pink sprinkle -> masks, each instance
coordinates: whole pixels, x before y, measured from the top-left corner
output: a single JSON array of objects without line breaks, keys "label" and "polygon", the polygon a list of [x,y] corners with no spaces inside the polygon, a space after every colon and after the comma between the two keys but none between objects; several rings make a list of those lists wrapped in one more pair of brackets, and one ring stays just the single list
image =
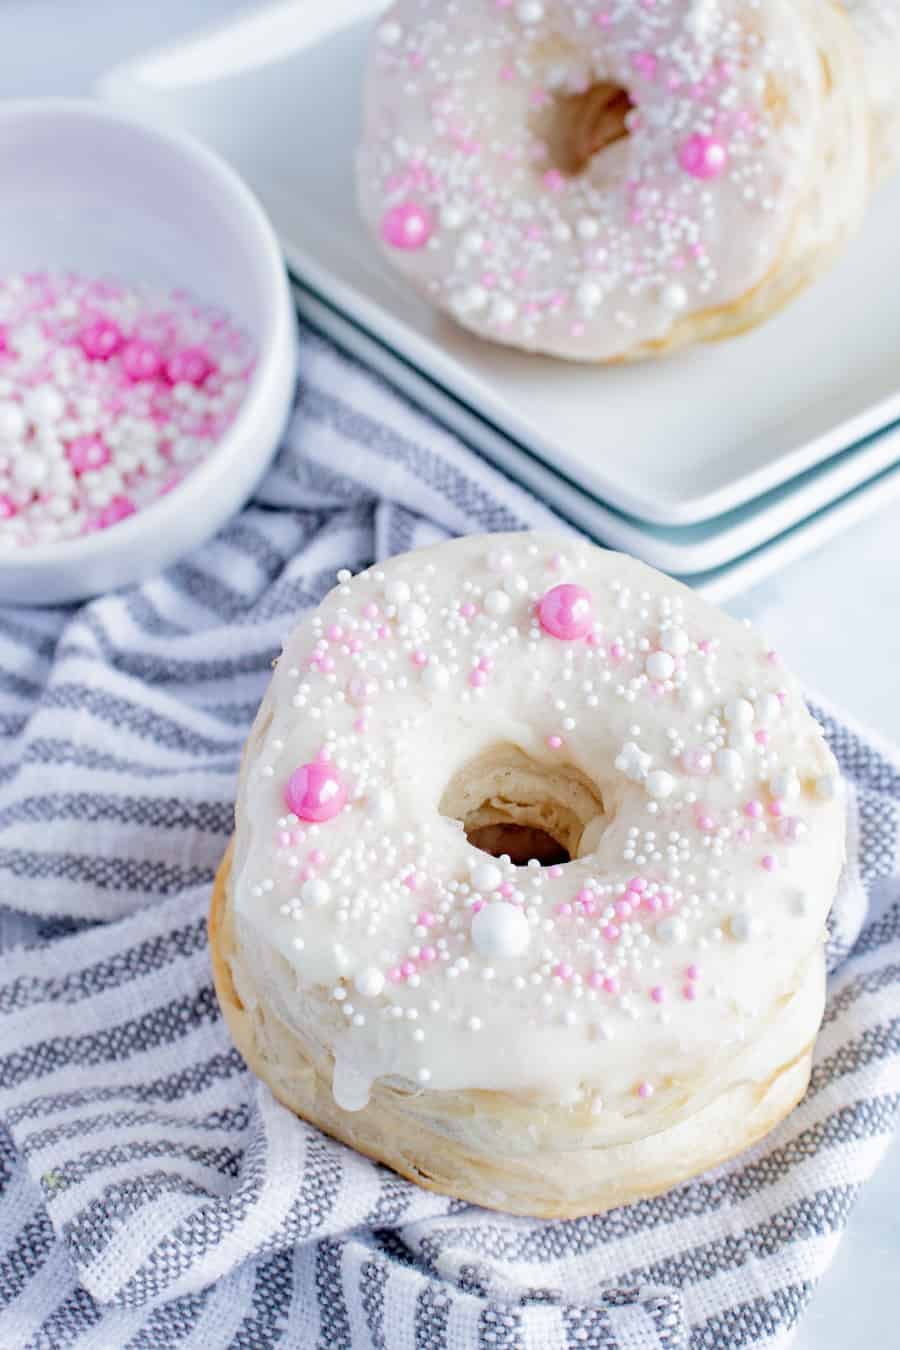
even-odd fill
[{"label": "pink sprinkle", "polygon": [[114,498],[103,510],[99,512],[95,519],[96,528],[101,529],[108,528],[136,513],[136,507],[129,497],[119,496]]},{"label": "pink sprinkle", "polygon": [[507,881],[502,883],[498,890],[499,894],[507,898],[511,897],[514,894],[515,888],[511,882]]},{"label": "pink sprinkle", "polygon": [[756,742],[762,746],[767,746],[769,739],[769,735],[768,731],[764,729],[759,729],[754,734],[754,738]]},{"label": "pink sprinkle", "polygon": [[744,815],[752,819],[760,819],[763,815],[764,810],[763,805],[760,801],[755,799],[747,802],[744,807]]},{"label": "pink sprinkle", "polygon": [[593,892],[585,886],[578,891],[576,898],[577,902],[581,905],[593,904],[594,899]]},{"label": "pink sprinkle", "polygon": [[565,180],[561,172],[555,168],[546,172],[543,176],[543,183],[551,192],[560,192],[564,185]]},{"label": "pink sprinkle", "polygon": [[619,662],[624,658],[626,653],[623,645],[619,641],[614,641],[609,648],[609,652],[610,656],[615,663]]},{"label": "pink sprinkle", "polygon": [[604,978],[601,972],[595,969],[594,971],[590,972],[587,978],[588,985],[593,989],[598,989],[603,987],[604,982]]},{"label": "pink sprinkle", "polygon": [[105,318],[98,318],[86,327],[79,333],[78,340],[86,356],[91,360],[107,360],[118,351],[122,343],[122,334],[117,324]]},{"label": "pink sprinkle", "polygon": [[173,384],[188,383],[197,387],[201,386],[215,370],[215,365],[204,347],[190,347],[174,354],[166,363],[166,378]]},{"label": "pink sprinkle", "polygon": [[658,1004],[663,1002],[665,997],[665,992],[663,986],[655,986],[650,991],[650,996],[653,1001]]},{"label": "pink sprinkle", "polygon": [[654,80],[657,72],[657,58],[652,52],[644,51],[635,54],[632,59],[632,64],[637,72],[649,80]]},{"label": "pink sprinkle", "polygon": [[289,847],[292,843],[292,833],[286,830],[278,831],[277,839],[280,847]]},{"label": "pink sprinkle", "polygon": [[407,201],[390,208],[382,218],[381,229],[382,238],[389,246],[402,251],[415,251],[425,246],[431,237],[434,229],[434,219],[427,207],[411,201]]},{"label": "pink sprinkle", "polygon": [[562,917],[569,917],[573,912],[571,903],[564,901],[560,901],[555,907],[555,912]]},{"label": "pink sprinkle", "polygon": [[628,899],[624,898],[617,901],[615,905],[615,912],[618,917],[626,919],[632,915],[633,911],[632,905]]},{"label": "pink sprinkle", "polygon": [[344,630],[340,625],[332,624],[327,628],[327,636],[330,641],[340,641],[344,636]]},{"label": "pink sprinkle", "polygon": [[134,382],[152,380],[160,373],[163,363],[162,355],[158,347],[153,343],[137,339],[133,339],[126,343],[121,352],[121,360],[122,368],[127,377]]},{"label": "pink sprinkle", "polygon": [[699,830],[704,833],[712,833],[716,828],[716,822],[713,816],[706,813],[701,813],[696,816],[696,823]]},{"label": "pink sprinkle", "polygon": [[18,507],[9,495],[5,494],[0,494],[0,519],[9,519],[18,513]]},{"label": "pink sprinkle", "polygon": [[476,605],[470,601],[462,603],[459,607],[459,612],[461,616],[468,619],[474,616],[477,611]]},{"label": "pink sprinkle", "polygon": [[562,738],[558,735],[553,734],[547,737],[547,743],[549,747],[554,750],[557,750],[561,748],[563,744]]},{"label": "pink sprinkle", "polygon": [[777,831],[779,838],[789,843],[795,842],[805,831],[806,827],[804,822],[798,818],[794,817],[785,817],[779,820],[777,827]]},{"label": "pink sprinkle", "polygon": [[301,819],[316,822],[326,822],[342,811],[347,799],[346,787],[336,773],[327,763],[317,760],[301,766],[291,775],[285,789],[285,801],[289,810]]},{"label": "pink sprinkle", "polygon": [[682,754],[682,763],[686,772],[693,775],[702,776],[708,775],[712,767],[712,757],[710,753],[704,750],[688,750]]},{"label": "pink sprinkle", "polygon": [[637,876],[630,879],[627,885],[627,890],[634,892],[640,895],[647,889],[647,880],[641,876]]},{"label": "pink sprinkle", "polygon": [[616,995],[619,991],[619,982],[617,978],[613,976],[608,976],[603,979],[602,986],[604,991],[611,995]]},{"label": "pink sprinkle", "polygon": [[412,663],[417,667],[421,668],[427,665],[429,659],[427,653],[420,649],[412,653],[411,658]]},{"label": "pink sprinkle", "polygon": [[594,23],[598,26],[604,28],[611,26],[612,22],[612,17],[607,11],[598,11],[593,15]]},{"label": "pink sprinkle", "polygon": [[690,1001],[695,1001],[697,996],[696,987],[692,984],[687,984],[682,988],[682,993],[685,1000]]},{"label": "pink sprinkle", "polygon": [[66,448],[66,457],[77,476],[102,468],[111,461],[111,452],[100,435],[95,433],[74,438]]},{"label": "pink sprinkle", "polygon": [[371,620],[377,617],[379,613],[379,608],[377,604],[373,602],[369,602],[363,607],[362,614],[366,619]]},{"label": "pink sprinkle", "polygon": [[471,909],[474,915],[478,913],[485,907],[486,902],[482,899],[478,899],[472,903]]},{"label": "pink sprinkle", "polygon": [[416,921],[418,925],[427,928],[433,927],[437,921],[435,914],[431,911],[423,911],[419,913]]},{"label": "pink sprinkle", "polygon": [[434,962],[437,958],[437,949],[434,947],[429,945],[422,948],[420,952],[420,960],[428,964]]},{"label": "pink sprinkle", "polygon": [[558,962],[553,971],[554,976],[563,981],[570,980],[574,972],[572,966],[566,962]]},{"label": "pink sprinkle", "polygon": [[478,662],[478,667],[487,672],[493,671],[494,666],[494,660],[488,656],[481,656]]},{"label": "pink sprinkle", "polygon": [[400,967],[395,966],[388,970],[387,975],[388,980],[393,983],[400,983],[403,977]]},{"label": "pink sprinkle", "polygon": [[761,859],[761,866],[767,871],[771,872],[777,869],[777,860],[771,855],[764,855]]},{"label": "pink sprinkle", "polygon": [[326,861],[326,855],[324,851],[318,848],[313,848],[308,855],[308,859],[311,864],[316,867],[322,866]]},{"label": "pink sprinkle", "polygon": [[777,819],[783,815],[784,805],[781,799],[776,798],[770,802],[768,809],[771,816]]},{"label": "pink sprinkle", "polygon": [[487,682],[487,677],[484,671],[480,669],[476,669],[470,672],[468,679],[471,686],[476,688],[484,686]]},{"label": "pink sprinkle", "polygon": [[657,895],[644,895],[642,902],[642,907],[652,913],[658,913],[662,907],[662,899]]},{"label": "pink sprinkle", "polygon": [[354,718],[353,728],[356,733],[361,734],[367,730],[368,726],[365,713],[363,713],[355,719]]},{"label": "pink sprinkle", "polygon": [[698,965],[691,963],[686,969],[686,975],[688,980],[697,980],[700,975],[700,971]]},{"label": "pink sprinkle", "polygon": [[752,833],[746,826],[737,831],[736,836],[741,843],[748,844],[752,841]]},{"label": "pink sprinkle", "polygon": [[788,699],[788,694],[786,690],[776,690],[776,696],[783,707],[786,704]]},{"label": "pink sprinkle", "polygon": [[400,967],[400,973],[403,978],[407,979],[416,972],[417,967],[415,962],[411,960],[405,960]]},{"label": "pink sprinkle", "polygon": [[620,930],[618,926],[609,922],[602,930],[604,938],[610,943],[614,943],[618,941],[620,936]]},{"label": "pink sprinkle", "polygon": [[653,1095],[654,1089],[651,1083],[645,1080],[638,1085],[637,1092],[640,1098],[644,1099],[648,1099]]},{"label": "pink sprinkle", "polygon": [[778,664],[779,660],[777,650],[771,649],[766,654],[767,661],[771,664]]},{"label": "pink sprinkle", "polygon": [[554,879],[558,878],[563,874],[563,870],[562,866],[558,864],[555,864],[547,869],[548,876]]}]

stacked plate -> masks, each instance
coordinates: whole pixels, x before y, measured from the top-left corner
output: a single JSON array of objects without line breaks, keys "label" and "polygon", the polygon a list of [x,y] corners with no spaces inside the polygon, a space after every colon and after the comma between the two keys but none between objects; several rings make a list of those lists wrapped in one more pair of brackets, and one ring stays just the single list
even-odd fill
[{"label": "stacked plate", "polygon": [[357,218],[353,174],[363,63],[381,0],[331,0],[328,6],[284,0],[112,72],[100,83],[102,96],[135,112],[191,131],[226,155],[256,190],[275,221],[296,285],[297,304],[310,319],[381,371],[599,542],[631,552],[723,601],[900,494],[900,300],[893,283],[900,257],[900,180],[880,191],[862,234],[834,271],[785,313],[748,336],[660,362],[613,368],[581,367],[523,355],[481,342],[424,306],[382,261]]}]

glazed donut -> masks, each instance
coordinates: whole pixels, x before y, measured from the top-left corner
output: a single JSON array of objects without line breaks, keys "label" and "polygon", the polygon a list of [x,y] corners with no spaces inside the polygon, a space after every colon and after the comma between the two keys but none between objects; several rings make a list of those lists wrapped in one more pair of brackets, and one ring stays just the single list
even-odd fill
[{"label": "glazed donut", "polygon": [[595,363],[637,358],[740,332],[762,321],[818,276],[862,219],[870,188],[870,128],[860,46],[844,10],[825,0],[457,0],[398,0],[377,29],[365,90],[365,129],[358,159],[358,188],[363,215],[390,260],[433,302],[476,333],[517,347]]},{"label": "glazed donut", "polygon": [[235,838],[216,880],[210,927],[217,991],[233,1038],[253,1070],[299,1115],[421,1184],[490,1207],[539,1216],[575,1216],[658,1192],[747,1146],[779,1121],[803,1093],[823,1007],[825,923],[844,856],[844,815],[836,766],[795,682],[760,638],[679,585],[637,562],[573,538],[525,534],[466,538],[406,555],[351,578],[350,573],[288,640],[247,745],[237,795]]}]

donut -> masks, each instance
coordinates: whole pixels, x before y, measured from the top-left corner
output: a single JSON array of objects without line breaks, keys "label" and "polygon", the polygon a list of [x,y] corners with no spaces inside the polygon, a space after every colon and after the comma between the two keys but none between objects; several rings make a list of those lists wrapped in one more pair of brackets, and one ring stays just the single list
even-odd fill
[{"label": "donut", "polygon": [[743,331],[763,321],[821,273],[863,218],[870,190],[870,122],[859,41],[844,10],[825,0],[452,0],[397,0],[377,28],[366,79],[363,138],[358,156],[358,191],[363,216],[390,261],[435,305],[481,336],[528,350],[591,363],[639,358]]},{"label": "donut", "polygon": [[425,1187],[511,1213],[555,1217],[592,1213],[659,1192],[745,1148],[779,1121],[804,1093],[823,1005],[826,918],[844,857],[844,811],[837,768],[796,682],[759,636],[648,567],[575,538],[526,533],[465,538],[408,554],[353,576],[348,573],[287,641],[247,744],[237,794],[235,835],[213,889],[210,936],[217,991],[232,1037],[251,1068],[296,1114]]}]

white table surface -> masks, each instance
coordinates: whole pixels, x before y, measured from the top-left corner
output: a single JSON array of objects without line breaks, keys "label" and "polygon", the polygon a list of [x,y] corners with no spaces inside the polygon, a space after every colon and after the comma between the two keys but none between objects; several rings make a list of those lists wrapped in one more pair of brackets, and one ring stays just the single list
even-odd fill
[{"label": "white table surface", "polygon": [[[799,677],[885,737],[900,744],[900,504],[896,504],[731,603],[730,610],[761,627]],[[253,6],[243,0],[107,0],[0,0],[0,91],[6,96],[86,93],[102,70],[151,46],[162,44],[196,27]],[[794,1343],[796,1350],[885,1350],[900,1343],[900,1138],[896,1139],[877,1177],[860,1198],[834,1263],[819,1288]]]}]

